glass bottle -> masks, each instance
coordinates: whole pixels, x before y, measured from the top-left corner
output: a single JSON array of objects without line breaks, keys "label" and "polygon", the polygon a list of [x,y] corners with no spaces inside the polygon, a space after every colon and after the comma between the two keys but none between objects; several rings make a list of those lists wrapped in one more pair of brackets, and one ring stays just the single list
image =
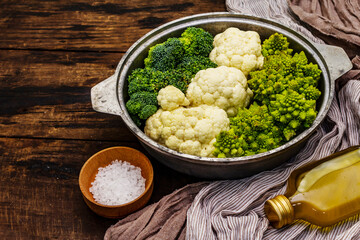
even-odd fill
[{"label": "glass bottle", "polygon": [[286,193],[269,200],[265,203],[264,210],[271,224],[276,228],[280,228],[285,225],[291,223],[297,219],[301,219],[316,225],[323,227],[331,225],[355,215],[360,212],[360,144],[336,153],[318,161],[308,164],[294,171],[289,178]]}]

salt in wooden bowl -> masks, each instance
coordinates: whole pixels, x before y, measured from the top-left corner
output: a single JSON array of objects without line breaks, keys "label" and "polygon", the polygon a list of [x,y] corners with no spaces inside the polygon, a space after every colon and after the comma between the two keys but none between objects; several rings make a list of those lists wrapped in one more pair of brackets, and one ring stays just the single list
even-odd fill
[{"label": "salt in wooden bowl", "polygon": [[[153,168],[149,159],[141,152],[135,149],[127,147],[112,147],[103,150],[95,154],[88,159],[83,166],[80,172],[79,179],[79,185],[85,202],[92,211],[101,216],[108,218],[119,218],[127,215],[143,207],[149,200],[153,191]],[[145,191],[137,198],[130,202],[120,205],[104,205],[96,202],[93,197],[92,193],[90,191],[91,183],[94,181],[100,167],[105,167],[112,163],[114,160],[125,161],[136,167],[140,167],[142,176],[145,180]]]}]

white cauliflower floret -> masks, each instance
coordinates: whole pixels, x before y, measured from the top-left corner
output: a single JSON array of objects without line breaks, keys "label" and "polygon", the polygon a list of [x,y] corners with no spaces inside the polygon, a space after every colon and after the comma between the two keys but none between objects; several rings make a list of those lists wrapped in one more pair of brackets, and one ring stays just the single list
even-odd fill
[{"label": "white cauliflower floret", "polygon": [[225,131],[229,129],[229,120],[225,111],[215,106],[202,105],[197,107],[180,107],[170,111],[166,111],[160,108],[154,115],[147,119],[144,131],[152,139],[172,149],[183,153],[205,157],[213,157],[212,152],[215,150],[213,145],[216,140],[216,136],[222,131]]},{"label": "white cauliflower floret", "polygon": [[179,107],[180,106],[187,106],[191,103],[189,101],[185,96],[185,95],[182,91],[175,87],[171,85],[164,87],[158,93],[157,99],[159,104],[163,110],[173,110]]},{"label": "white cauliflower floret", "polygon": [[204,104],[216,106],[226,111],[229,117],[236,115],[239,107],[246,107],[250,102],[253,93],[247,84],[247,80],[243,73],[239,69],[231,67],[222,66],[215,68],[209,68],[198,72],[192,80],[187,90],[186,95],[192,106],[198,106]]},{"label": "white cauliflower floret", "polygon": [[247,76],[250,71],[262,68],[263,64],[264,58],[261,53],[261,42],[260,37],[258,33],[254,31],[243,31],[236,28],[232,27],[227,29],[222,33],[216,35],[213,42],[214,48],[210,54],[210,59],[214,62],[220,66],[224,66],[235,67],[241,70]]}]

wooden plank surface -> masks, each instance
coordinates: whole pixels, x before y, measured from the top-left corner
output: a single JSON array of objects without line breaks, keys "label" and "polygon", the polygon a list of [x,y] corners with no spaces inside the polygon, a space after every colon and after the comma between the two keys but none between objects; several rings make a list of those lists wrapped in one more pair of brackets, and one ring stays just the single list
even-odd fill
[{"label": "wooden plank surface", "polygon": [[136,141],[135,137],[127,130],[120,117],[96,112],[92,109],[90,95],[91,87],[112,75],[122,54],[116,53],[36,51],[0,50],[0,101],[5,104],[0,104],[0,136],[71,139],[116,140],[127,139],[131,141]]},{"label": "wooden plank surface", "polygon": [[25,139],[10,139],[0,138],[1,154],[0,169],[1,173],[0,184],[0,202],[1,206],[0,223],[0,239],[65,239],[65,235],[69,239],[100,239],[101,235],[112,221],[100,218],[87,209],[83,201],[77,182],[77,177],[83,163],[95,151],[113,144],[95,142],[43,140]]},{"label": "wooden plank surface", "polygon": [[224,0],[193,1],[185,0],[172,1],[164,0],[134,0],[118,1],[114,0],[108,1],[88,1],[84,0],[68,1],[33,1],[6,1],[1,4],[0,19],[0,31],[3,35],[0,39],[0,48],[23,49],[57,49],[97,51],[124,51],[141,36],[158,26],[172,20],[194,14],[208,12],[225,11]]},{"label": "wooden plank surface", "polygon": [[[0,239],[36,239],[40,238],[57,239],[101,239],[107,228],[117,221],[103,218],[96,215],[85,205],[78,184],[78,175],[83,164],[91,155],[105,148],[119,145],[133,147],[141,151],[146,152],[138,143],[67,140],[56,140],[5,138],[0,138],[0,152],[1,156],[0,167],[1,176],[0,181],[0,206],[1,210],[0,219]],[[149,203],[155,202],[176,189],[199,179],[185,176],[161,165],[149,156],[155,171],[154,191]]]},{"label": "wooden plank surface", "polygon": [[[78,184],[78,174],[84,162],[95,152],[111,146],[128,146],[136,148],[148,155],[136,139],[129,131],[119,117],[93,111],[90,100],[90,88],[113,74],[120,59],[129,47],[144,34],[162,24],[178,18],[204,12],[226,11],[223,0],[190,1],[186,0],[172,1],[165,0],[87,1],[82,0],[68,1],[33,0],[27,1],[3,0],[0,4],[0,172],[0,239],[102,239],[107,228],[117,221],[102,218],[91,212],[82,199]],[[177,172],[166,167],[150,157],[155,173],[154,192],[149,204],[159,200],[176,189],[200,180]]]}]

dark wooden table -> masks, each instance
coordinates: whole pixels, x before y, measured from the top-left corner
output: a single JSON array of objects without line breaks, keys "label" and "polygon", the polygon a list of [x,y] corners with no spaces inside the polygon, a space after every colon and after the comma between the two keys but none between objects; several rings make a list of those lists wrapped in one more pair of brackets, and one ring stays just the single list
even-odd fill
[{"label": "dark wooden table", "polygon": [[[84,162],[92,155],[102,149],[113,146],[130,146],[145,152],[137,140],[126,128],[120,117],[95,112],[92,108],[90,100],[90,88],[113,74],[121,57],[132,44],[143,35],[159,25],[181,17],[204,12],[226,11],[224,0],[201,0],[195,1],[183,0],[171,1],[167,0],[85,1],[81,0],[69,1],[22,1],[2,0],[0,6],[0,163],[0,239],[102,239],[106,229],[117,221],[100,217],[91,212],[82,199],[78,184],[78,174]],[[154,159],[150,158],[154,166],[155,174],[155,187],[150,203],[156,202],[162,197],[189,183],[199,181],[198,179],[178,173],[160,164]]]}]

